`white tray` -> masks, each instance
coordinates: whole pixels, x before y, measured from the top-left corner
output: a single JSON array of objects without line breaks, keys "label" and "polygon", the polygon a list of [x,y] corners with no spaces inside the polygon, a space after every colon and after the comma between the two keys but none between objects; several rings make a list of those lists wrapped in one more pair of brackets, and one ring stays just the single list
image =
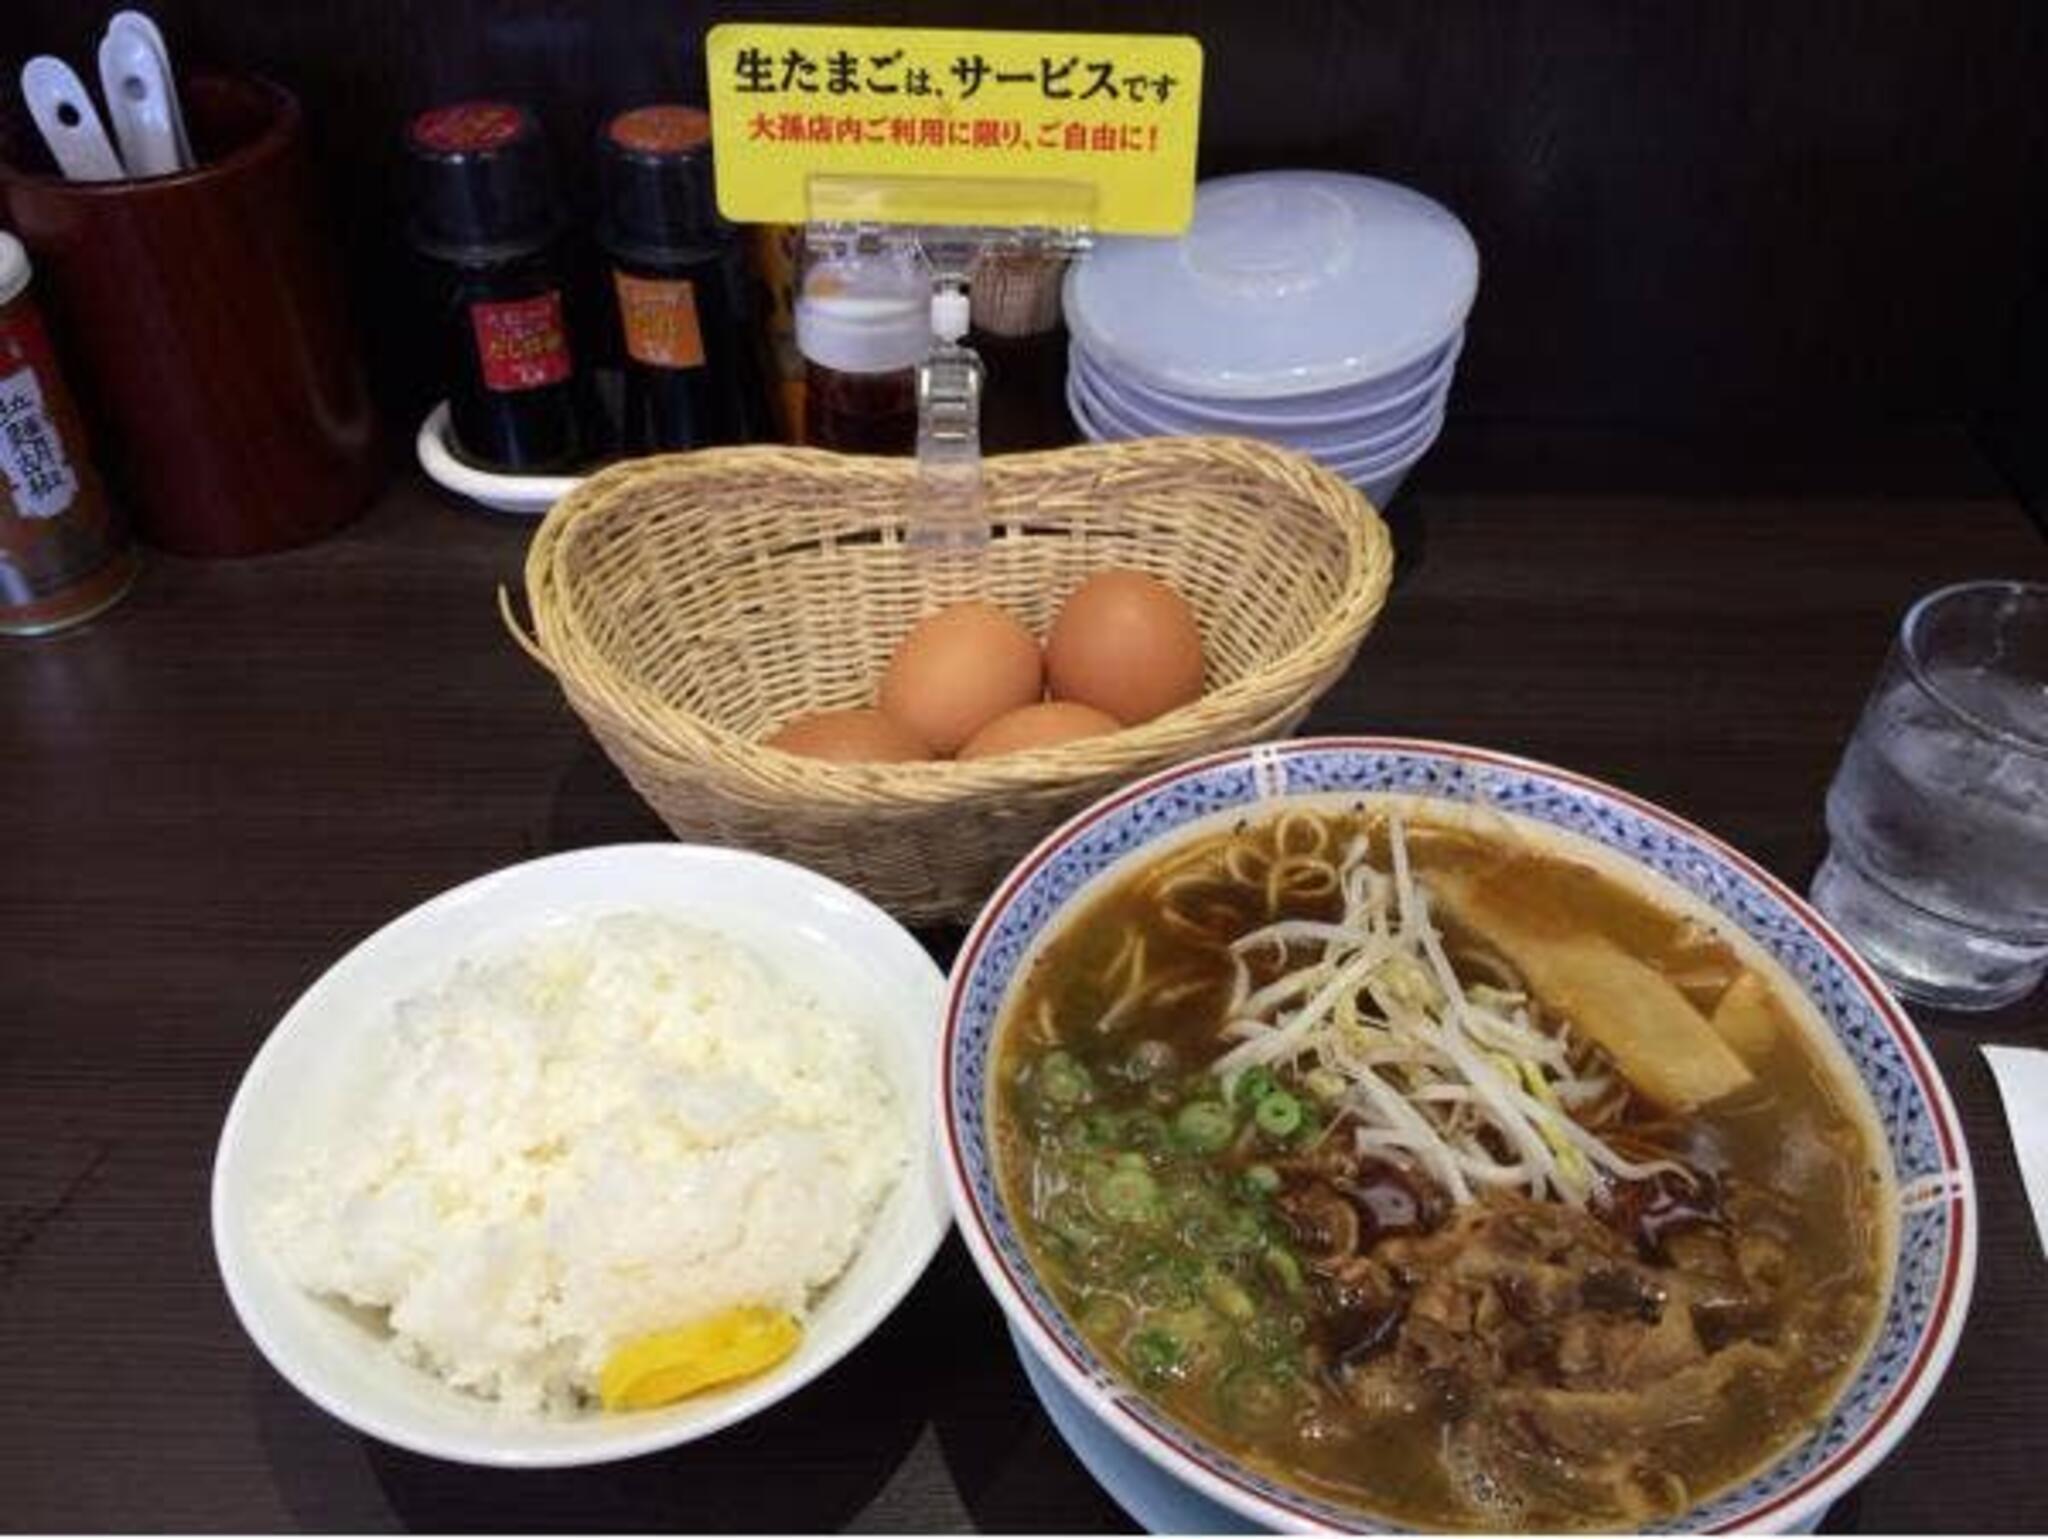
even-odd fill
[{"label": "white tray", "polygon": [[461,462],[453,453],[448,406],[445,401],[435,405],[421,425],[416,438],[416,456],[423,471],[437,484],[459,496],[500,512],[534,518],[544,515],[554,503],[580,483],[579,476],[501,474],[482,470]]}]

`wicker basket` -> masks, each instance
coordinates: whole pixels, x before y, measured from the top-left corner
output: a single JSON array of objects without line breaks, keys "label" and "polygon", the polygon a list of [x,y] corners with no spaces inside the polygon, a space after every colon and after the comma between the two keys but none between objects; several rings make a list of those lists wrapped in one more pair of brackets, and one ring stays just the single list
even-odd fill
[{"label": "wicker basket", "polygon": [[[1382,606],[1391,573],[1391,543],[1377,514],[1353,489],[1306,458],[1262,444],[1230,439],[1154,439],[997,458],[986,464],[985,491],[992,536],[980,560],[915,551],[903,543],[912,462],[773,448],[717,450],[624,463],[593,476],[555,506],[533,538],[525,573],[534,637],[513,628],[643,797],[679,837],[744,846],[797,861],[852,885],[908,921],[968,916],[1027,848],[1065,816],[1131,778],[1201,752],[1286,734],[1345,667]],[[842,765],[782,754],[759,741],[795,714],[868,702],[894,645],[922,613],[965,596],[992,598],[1042,635],[1065,597],[1089,571],[1114,564],[1150,570],[1188,597],[1203,625],[1210,686],[1201,700],[1134,729],[1056,748],[968,763]]]}]

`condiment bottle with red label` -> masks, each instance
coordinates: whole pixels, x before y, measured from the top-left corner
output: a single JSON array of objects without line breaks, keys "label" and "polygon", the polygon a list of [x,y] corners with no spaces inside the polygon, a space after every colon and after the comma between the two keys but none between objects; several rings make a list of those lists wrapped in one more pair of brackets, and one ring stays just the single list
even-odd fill
[{"label": "condiment bottle with red label", "polygon": [[745,442],[768,436],[763,374],[750,319],[743,253],[737,234],[716,212],[709,116],[694,108],[660,103],[621,113],[608,122],[598,144],[602,202],[597,238],[609,261],[609,284],[616,308],[624,381],[623,436],[627,449],[642,452]]},{"label": "condiment bottle with red label", "polygon": [[0,231],[0,634],[31,635],[58,630],[90,618],[117,601],[132,583],[138,565],[126,532],[87,456],[83,424],[67,390],[29,290],[32,268],[17,238]]},{"label": "condiment bottle with red label", "polygon": [[592,415],[573,339],[562,271],[561,246],[565,222],[538,124],[527,110],[510,102],[472,101],[434,108],[413,119],[406,136],[415,180],[409,239],[434,272],[444,344],[453,435],[459,456],[483,468],[512,472],[552,472],[574,468],[593,457]]}]

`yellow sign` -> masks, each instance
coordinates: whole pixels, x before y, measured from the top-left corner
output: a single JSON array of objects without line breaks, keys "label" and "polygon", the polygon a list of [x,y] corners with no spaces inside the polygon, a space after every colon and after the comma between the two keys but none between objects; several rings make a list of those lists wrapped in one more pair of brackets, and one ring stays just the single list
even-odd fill
[{"label": "yellow sign", "polygon": [[731,23],[711,28],[706,45],[720,210],[736,223],[842,220],[921,224],[1081,227],[1100,232],[1162,235],[1183,232],[1192,216],[1202,62],[1200,42],[1185,36],[1002,32]]}]

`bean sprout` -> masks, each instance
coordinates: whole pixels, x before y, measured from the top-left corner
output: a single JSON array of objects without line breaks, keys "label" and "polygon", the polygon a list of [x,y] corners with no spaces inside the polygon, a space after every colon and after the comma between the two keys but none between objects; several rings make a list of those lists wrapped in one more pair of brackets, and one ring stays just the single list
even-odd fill
[{"label": "bean sprout", "polygon": [[[1391,873],[1375,868],[1366,839],[1355,836],[1330,867],[1327,834],[1306,841],[1298,817],[1275,832],[1276,862],[1314,862],[1323,872],[1316,889],[1341,895],[1342,913],[1334,920],[1285,919],[1249,930],[1228,947],[1236,973],[1224,1035],[1234,1043],[1215,1063],[1228,1091],[1253,1066],[1333,1070],[1345,1085],[1335,1104],[1359,1150],[1404,1156],[1436,1181],[1456,1205],[1472,1202],[1478,1189],[1514,1189],[1584,1207],[1609,1183],[1686,1170],[1673,1160],[1628,1158],[1611,1146],[1580,1116],[1609,1109],[1620,1084],[1565,1024],[1541,1025],[1510,969],[1489,954],[1476,970],[1487,980],[1468,986],[1457,976],[1431,915],[1428,889],[1411,868],[1405,831],[1397,815],[1387,824]],[[1254,990],[1248,959],[1274,955],[1286,971]]]}]

